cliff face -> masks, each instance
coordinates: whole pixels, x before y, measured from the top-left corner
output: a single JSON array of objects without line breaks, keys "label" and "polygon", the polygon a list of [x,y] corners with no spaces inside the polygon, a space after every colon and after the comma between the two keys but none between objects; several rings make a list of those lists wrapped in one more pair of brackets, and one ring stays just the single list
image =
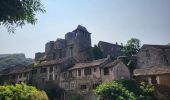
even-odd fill
[{"label": "cliff face", "polygon": [[23,53],[19,54],[0,54],[0,70],[11,67],[18,65],[26,65],[24,66],[31,64],[33,61],[34,60],[30,58],[26,58],[25,55],[26,54],[21,54]]}]

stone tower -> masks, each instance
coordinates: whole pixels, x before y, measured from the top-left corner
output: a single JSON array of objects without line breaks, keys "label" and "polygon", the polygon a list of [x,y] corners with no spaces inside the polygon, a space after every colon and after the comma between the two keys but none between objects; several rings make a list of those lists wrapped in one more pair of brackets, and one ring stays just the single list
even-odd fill
[{"label": "stone tower", "polygon": [[86,28],[80,25],[78,25],[78,27],[74,30],[72,32],[68,32],[65,36],[66,44],[67,45],[66,48],[67,46],[66,52],[66,56],[72,57],[76,59],[78,61],[82,61],[86,60],[86,57],[84,55],[85,51],[90,48],[91,48],[91,33],[88,32]]}]

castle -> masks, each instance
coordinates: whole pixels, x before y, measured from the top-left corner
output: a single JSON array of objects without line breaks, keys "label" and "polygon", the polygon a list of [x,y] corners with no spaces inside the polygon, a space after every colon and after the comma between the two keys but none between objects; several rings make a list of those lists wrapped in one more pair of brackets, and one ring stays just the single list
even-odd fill
[{"label": "castle", "polygon": [[[52,81],[58,86],[64,90],[63,96],[60,100],[69,100],[69,97],[73,95],[78,95],[82,96],[84,100],[95,100],[95,95],[93,90],[100,84],[104,82],[110,82],[114,80],[121,79],[128,79],[132,76],[139,80],[143,80],[151,84],[163,84],[169,86],[170,72],[170,67],[168,67],[170,64],[170,46],[164,45],[165,46],[155,45],[144,45],[139,52],[135,58],[136,64],[137,62],[136,68],[133,75],[130,75],[129,69],[127,67],[122,61],[121,57],[122,53],[121,51],[123,46],[121,45],[109,43],[101,41],[98,43],[98,47],[103,54],[103,57],[100,59],[94,59],[91,54],[91,49],[93,48],[91,45],[91,33],[87,31],[86,27],[79,25],[76,29],[71,32],[69,32],[65,35],[65,39],[58,39],[55,41],[51,41],[45,44],[45,52],[39,52],[35,54],[35,64],[31,66],[23,67],[23,65],[3,70],[0,75],[0,84],[6,83],[10,84],[21,83],[19,82],[31,83],[37,86],[42,83],[49,82],[47,81]],[[114,57],[118,59],[112,59],[110,56]]]},{"label": "castle", "polygon": [[91,53],[91,49],[93,48],[91,45],[91,33],[87,31],[88,30],[84,27],[80,25],[76,28],[76,29],[71,32],[69,32],[65,35],[65,39],[58,39],[55,41],[51,41],[45,44],[45,52],[39,52],[35,54],[35,63],[33,67],[24,67],[16,66],[16,67],[12,69],[8,69],[4,70],[1,76],[2,83],[3,82],[5,82],[11,84],[23,82],[30,82],[35,85],[37,86],[42,83],[44,83],[47,81],[54,81],[56,85],[57,85],[65,90],[65,94],[64,99],[68,100],[69,96],[74,95],[79,95],[83,96],[85,100],[90,100],[95,97],[93,90],[100,84],[104,82],[108,82],[112,81],[116,79],[128,79],[130,78],[130,74],[128,69],[123,63],[120,59],[114,60],[111,59],[109,55],[115,56],[115,57],[120,55],[122,54],[121,50],[123,45],[113,44],[101,41],[99,42],[98,47],[101,51],[103,54],[103,58],[95,60],[92,56]]}]

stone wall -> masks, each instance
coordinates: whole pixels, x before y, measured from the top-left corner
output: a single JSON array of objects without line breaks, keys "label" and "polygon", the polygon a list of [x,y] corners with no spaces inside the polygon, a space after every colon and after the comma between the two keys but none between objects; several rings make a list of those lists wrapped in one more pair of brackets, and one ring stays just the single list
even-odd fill
[{"label": "stone wall", "polygon": [[162,67],[160,66],[165,66],[170,65],[170,49],[166,49],[156,48],[151,46],[146,48],[143,47],[139,52],[137,55],[137,68],[144,68],[149,67],[158,66]]}]

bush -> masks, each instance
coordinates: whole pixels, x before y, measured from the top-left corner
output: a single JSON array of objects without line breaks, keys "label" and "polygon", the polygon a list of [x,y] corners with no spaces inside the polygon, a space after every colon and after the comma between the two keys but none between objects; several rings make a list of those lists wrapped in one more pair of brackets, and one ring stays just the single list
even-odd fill
[{"label": "bush", "polygon": [[11,85],[6,85],[0,86],[0,100],[48,100],[48,97],[45,92],[41,90],[37,90],[35,87],[26,85],[27,84],[22,83],[21,84]]},{"label": "bush", "polygon": [[96,93],[98,100],[152,100],[154,96],[154,87],[151,85],[144,83],[145,82],[138,83],[134,80],[118,80],[108,83],[104,83],[100,85],[96,88]]},{"label": "bush", "polygon": [[122,86],[124,85],[117,83],[119,82],[113,81],[115,82],[104,83],[100,85],[96,88],[96,92],[97,98],[99,100],[135,100],[135,95],[131,92],[130,92],[124,87]]}]

